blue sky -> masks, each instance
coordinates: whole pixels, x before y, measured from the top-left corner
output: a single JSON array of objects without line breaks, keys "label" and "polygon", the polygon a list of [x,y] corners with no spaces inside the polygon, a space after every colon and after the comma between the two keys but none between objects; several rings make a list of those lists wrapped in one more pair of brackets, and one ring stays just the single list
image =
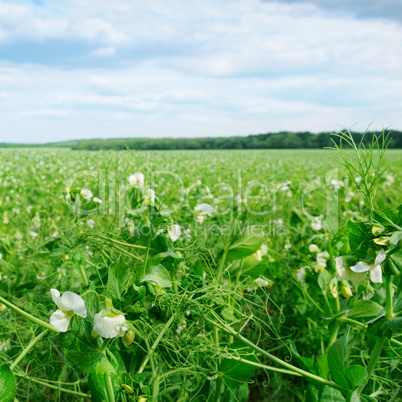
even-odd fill
[{"label": "blue sky", "polygon": [[45,142],[85,138],[220,136],[244,135],[285,130],[318,132],[338,130],[342,127],[363,131],[371,124],[371,129],[380,130],[385,127],[402,130],[402,3],[398,0],[377,1],[371,0],[312,0],[308,1],[284,0],[174,0],[132,1],[116,0],[0,1],[0,142]]}]

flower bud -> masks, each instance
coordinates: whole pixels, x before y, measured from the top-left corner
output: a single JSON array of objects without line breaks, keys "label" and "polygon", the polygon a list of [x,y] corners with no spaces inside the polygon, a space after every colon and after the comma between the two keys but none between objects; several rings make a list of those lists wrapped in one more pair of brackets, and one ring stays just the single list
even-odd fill
[{"label": "flower bud", "polygon": [[0,303],[0,312],[4,311],[6,308],[6,306],[4,304]]},{"label": "flower bud", "polygon": [[338,282],[337,278],[333,278],[330,282],[329,284],[329,288],[331,293],[334,298],[337,298],[338,296]]},{"label": "flower bud", "polygon": [[372,230],[372,234],[375,236],[379,236],[385,229],[386,228],[382,225],[378,223],[377,223],[373,225]]},{"label": "flower bud", "polygon": [[342,284],[341,292],[344,297],[347,298],[348,298],[353,296],[353,293],[350,287],[344,284]]},{"label": "flower bud", "polygon": [[309,247],[309,252],[312,253],[319,253],[320,251],[319,247],[315,244],[310,244]]},{"label": "flower bud", "polygon": [[122,387],[125,392],[129,394],[134,394],[134,390],[128,385],[124,384],[122,384]]},{"label": "flower bud", "polygon": [[131,345],[134,340],[135,336],[135,335],[134,331],[130,330],[128,330],[125,334],[123,338],[123,344],[128,347],[129,346]]}]

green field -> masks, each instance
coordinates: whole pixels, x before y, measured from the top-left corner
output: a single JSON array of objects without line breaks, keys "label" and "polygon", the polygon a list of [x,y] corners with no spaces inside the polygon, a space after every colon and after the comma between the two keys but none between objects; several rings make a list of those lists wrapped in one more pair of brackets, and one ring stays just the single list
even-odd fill
[{"label": "green field", "polygon": [[96,152],[51,148],[0,148],[0,399],[24,401],[229,401],[388,401],[401,399],[402,309],[400,280],[402,224],[401,205],[402,150],[388,150],[377,171],[377,151],[357,150],[351,163],[358,171],[347,172],[337,151],[319,150],[102,151]]}]

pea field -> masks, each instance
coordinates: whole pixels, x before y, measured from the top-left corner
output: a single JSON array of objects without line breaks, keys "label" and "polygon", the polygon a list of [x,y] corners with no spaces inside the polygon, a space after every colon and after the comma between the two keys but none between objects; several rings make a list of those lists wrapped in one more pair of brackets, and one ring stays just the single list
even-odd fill
[{"label": "pea field", "polygon": [[402,301],[401,296],[402,244],[401,150],[386,150],[386,136],[378,136],[369,147],[360,146],[345,134],[342,148],[329,150],[77,151],[60,148],[0,148],[0,401],[191,401],[195,402],[298,401],[397,401],[402,399]]}]

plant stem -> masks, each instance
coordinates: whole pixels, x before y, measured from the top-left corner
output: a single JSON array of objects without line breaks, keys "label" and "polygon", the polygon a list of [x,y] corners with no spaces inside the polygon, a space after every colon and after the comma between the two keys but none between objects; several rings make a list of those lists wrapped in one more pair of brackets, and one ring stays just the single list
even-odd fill
[{"label": "plant stem", "polygon": [[85,270],[83,266],[83,264],[79,264],[80,271],[84,282],[85,287],[86,285],[87,287],[89,283],[88,280]]},{"label": "plant stem", "polygon": [[153,385],[152,398],[152,402],[157,402],[158,400],[159,389],[159,385],[160,381],[159,376],[156,376],[153,380]]},{"label": "plant stem", "polygon": [[19,355],[13,363],[11,364],[10,368],[12,371],[32,348],[36,343],[38,341],[46,334],[47,334],[48,330],[46,328],[46,330],[31,340],[29,344],[27,346]]},{"label": "plant stem", "polygon": [[[383,335],[377,338],[376,343],[372,352],[366,369],[368,374],[367,378],[369,379],[373,372],[376,366],[382,350],[385,340],[385,336]],[[392,277],[387,275],[385,279],[386,301],[386,315],[389,319],[393,318],[392,291]],[[363,385],[358,388],[358,395],[362,392],[366,385]]]},{"label": "plant stem", "polygon": [[[238,333],[229,326],[218,323],[205,316],[205,320],[209,322],[213,325],[218,327],[228,334],[232,334],[243,342],[248,345],[259,353],[267,357],[271,360],[289,369],[294,372],[301,374],[303,376],[324,384],[336,389],[350,396],[351,394],[351,390],[323,378],[310,373],[297,367],[292,365],[273,355],[267,352],[263,349],[259,347],[240,334]],[[216,313],[210,312],[214,315]]]},{"label": "plant stem", "polygon": [[61,392],[66,393],[88,399],[91,397],[89,394],[82,393],[80,392],[67,389],[59,387],[37,379],[23,375],[16,373],[14,373],[14,375],[23,379],[42,385],[48,388],[56,390]]},{"label": "plant stem", "polygon": [[148,239],[146,252],[145,256],[142,270],[141,277],[140,279],[144,278],[146,273],[146,269],[149,253],[152,236],[151,238],[151,233],[150,232]]},{"label": "plant stem", "polygon": [[150,348],[146,357],[141,365],[139,371],[138,369],[138,373],[142,373],[146,366],[150,358],[154,352],[159,343],[167,330],[171,325],[176,317],[176,314],[173,314],[164,326],[156,339]]},{"label": "plant stem", "polygon": [[394,317],[393,312],[392,293],[392,277],[390,276],[386,276],[385,280],[386,294],[386,314],[389,319],[391,319]]},{"label": "plant stem", "polygon": [[26,318],[42,326],[47,329],[57,333],[59,333],[59,331],[54,327],[48,323],[45,322],[35,317],[16,306],[12,303],[0,296],[0,302],[7,306],[16,312],[20,314]]},{"label": "plant stem", "polygon": [[226,246],[223,253],[218,269],[216,277],[216,281],[217,283],[220,281],[223,270],[223,268],[228,252],[228,246]]},{"label": "plant stem", "polygon": [[328,345],[328,349],[336,340],[337,336],[341,323],[341,322],[337,320],[334,325],[333,331],[332,331]]},{"label": "plant stem", "polygon": [[[377,363],[385,341],[385,336],[382,336],[377,338],[376,343],[372,352],[366,369],[367,371],[367,378],[369,379],[373,372]],[[359,387],[357,391],[359,395],[363,390],[365,387],[365,385],[363,385]]]},{"label": "plant stem", "polygon": [[109,373],[105,373],[104,376],[106,386],[106,390],[108,398],[108,402],[115,402],[113,387],[110,374]]}]

